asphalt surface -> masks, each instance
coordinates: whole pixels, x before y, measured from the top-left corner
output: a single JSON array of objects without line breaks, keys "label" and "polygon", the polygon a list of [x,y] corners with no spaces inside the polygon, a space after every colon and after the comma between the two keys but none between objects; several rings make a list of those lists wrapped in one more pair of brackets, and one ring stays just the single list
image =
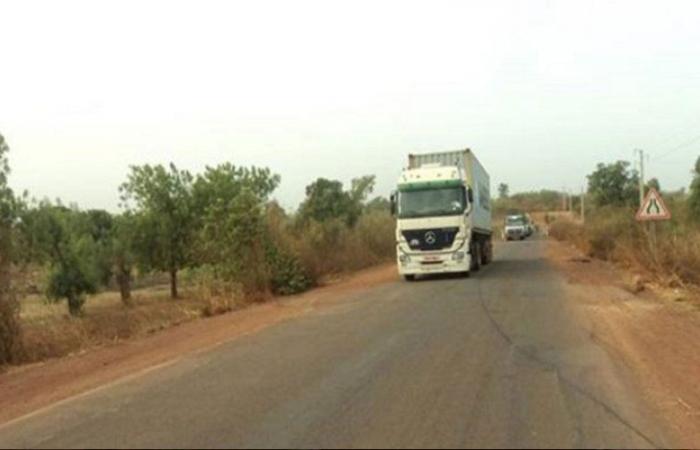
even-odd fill
[{"label": "asphalt surface", "polygon": [[498,245],[495,263],[471,278],[434,278],[411,283],[398,281],[348,295],[342,301],[229,343],[207,353],[192,356],[124,382],[117,383],[0,427],[0,447],[266,447],[363,448],[390,447],[556,448],[583,447],[643,448],[669,445],[624,366],[597,343],[591,325],[566,280],[544,260],[542,241],[526,241]]}]

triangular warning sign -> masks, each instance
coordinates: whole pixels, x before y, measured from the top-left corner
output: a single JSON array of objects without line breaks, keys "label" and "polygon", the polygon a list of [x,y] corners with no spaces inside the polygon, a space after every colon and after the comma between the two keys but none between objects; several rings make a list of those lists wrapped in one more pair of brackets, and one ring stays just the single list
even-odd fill
[{"label": "triangular warning sign", "polygon": [[637,213],[636,219],[640,221],[658,221],[671,219],[671,215],[670,211],[663,200],[659,192],[653,188],[650,188],[642,206]]}]

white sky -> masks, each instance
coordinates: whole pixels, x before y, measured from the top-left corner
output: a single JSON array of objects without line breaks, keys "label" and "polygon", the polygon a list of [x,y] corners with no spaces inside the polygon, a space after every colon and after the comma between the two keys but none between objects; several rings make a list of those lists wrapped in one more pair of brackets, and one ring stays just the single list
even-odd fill
[{"label": "white sky", "polygon": [[[663,189],[688,186],[692,164],[700,153],[700,119],[700,2],[643,1],[607,2],[575,1],[449,2],[287,2],[124,1],[46,2],[16,1],[0,4],[0,131],[11,145],[12,186],[38,197],[60,198],[83,207],[117,209],[118,189],[130,164],[173,162],[192,171],[227,160],[239,165],[268,166],[283,177],[276,196],[285,207],[294,207],[303,197],[305,185],[320,176],[348,181],[356,175],[377,174],[379,194],[391,191],[408,152],[473,148],[491,174],[493,186],[506,181],[513,191],[545,188],[578,190],[596,162],[632,158],[633,148],[644,148],[652,155],[648,171],[660,178]],[[692,142],[668,155],[658,158],[678,146]]]}]

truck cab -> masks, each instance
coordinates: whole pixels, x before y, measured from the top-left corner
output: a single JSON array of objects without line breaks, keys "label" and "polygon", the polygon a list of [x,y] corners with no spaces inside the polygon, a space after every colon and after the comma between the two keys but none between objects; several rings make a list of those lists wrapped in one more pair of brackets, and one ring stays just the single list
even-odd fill
[{"label": "truck cab", "polygon": [[413,280],[416,276],[439,273],[457,273],[468,274],[491,261],[492,253],[490,233],[484,230],[480,233],[476,230],[474,216],[479,206],[467,172],[463,164],[448,165],[438,162],[417,163],[403,171],[400,177],[397,190],[392,197],[392,209],[397,218],[396,240],[397,244],[397,262],[399,273],[408,280]]}]

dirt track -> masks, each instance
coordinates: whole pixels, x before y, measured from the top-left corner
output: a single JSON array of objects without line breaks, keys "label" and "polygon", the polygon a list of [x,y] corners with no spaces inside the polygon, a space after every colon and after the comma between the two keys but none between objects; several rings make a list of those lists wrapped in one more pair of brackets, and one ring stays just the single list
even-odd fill
[{"label": "dirt track", "polygon": [[533,241],[498,246],[495,264],[471,280],[447,278],[409,284],[398,281],[392,265],[370,270],[343,282],[304,295],[181,326],[152,336],[0,375],[0,423],[120,379],[121,381],[0,427],[0,446],[299,446],[430,446],[607,447],[700,447],[700,351],[700,314],[691,307],[628,294],[621,286],[619,273],[603,262],[571,263],[575,251],[554,242]]}]

